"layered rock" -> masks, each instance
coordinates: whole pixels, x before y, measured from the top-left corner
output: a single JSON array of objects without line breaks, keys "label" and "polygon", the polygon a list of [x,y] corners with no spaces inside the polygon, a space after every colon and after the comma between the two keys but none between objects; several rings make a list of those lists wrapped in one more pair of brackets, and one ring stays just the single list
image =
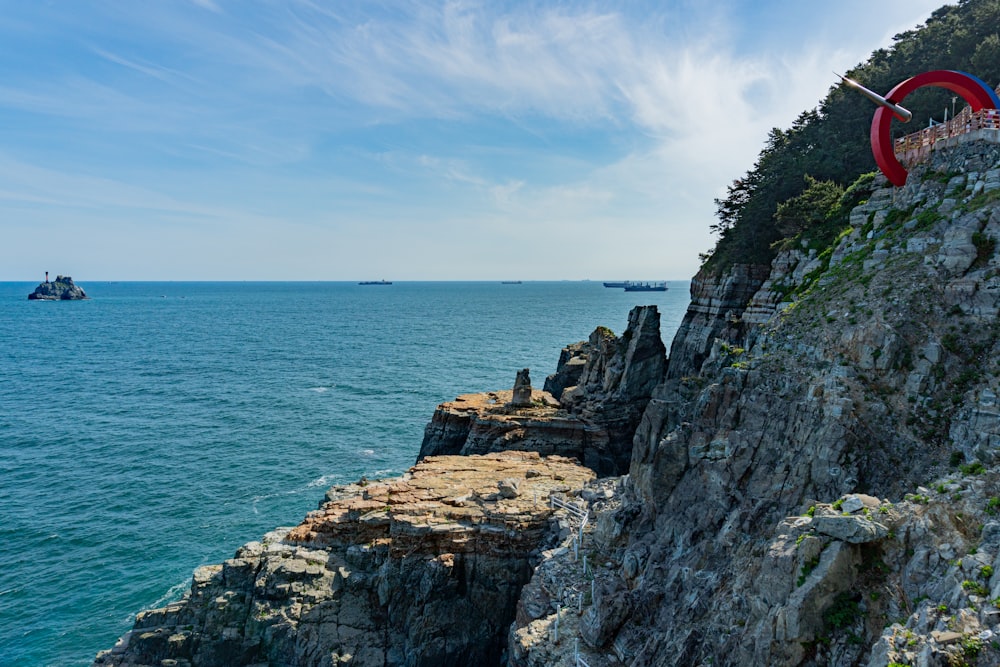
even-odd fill
[{"label": "layered rock", "polygon": [[632,437],[653,389],[662,380],[666,363],[665,350],[660,336],[659,315],[656,306],[640,306],[630,312],[627,328],[620,338],[604,327],[598,327],[587,341],[568,346],[562,352],[556,373],[547,378],[544,392],[534,391],[530,404],[523,398],[520,406],[515,405],[510,391],[466,395],[438,407],[426,429],[419,457],[444,454],[467,454],[509,450],[524,450],[574,457],[601,475],[622,474],[627,470],[632,448]]},{"label": "layered rock", "polygon": [[[964,482],[956,502],[929,521],[916,499],[928,495],[919,490],[954,463],[987,468],[997,460],[1000,426],[996,359],[1000,354],[1000,261],[995,250],[1000,231],[1000,159],[994,147],[968,147],[934,157],[929,165],[913,168],[905,188],[880,187],[851,217],[854,228],[823,254],[794,250],[779,255],[768,273],[741,266],[724,276],[700,276],[691,287],[696,297],[673,345],[666,380],[655,389],[636,432],[629,475],[623,486],[621,508],[597,521],[609,524],[593,548],[616,574],[596,592],[601,602],[584,611],[580,635],[592,666],[612,656],[631,667],[676,664],[766,665],[946,664],[958,654],[947,646],[976,638],[981,664],[999,664],[983,633],[1000,632],[1000,613],[982,596],[969,604],[949,568],[969,574],[955,544],[977,548],[993,539],[980,528],[992,497],[988,488]],[[554,664],[550,645],[516,644],[522,665]],[[948,618],[928,616],[921,594],[947,598]],[[926,559],[949,543],[956,555],[951,564]],[[832,502],[852,498],[862,504],[850,511]],[[900,644],[907,631],[919,652]],[[882,628],[900,618],[900,625],[885,635]]]},{"label": "layered rock", "polygon": [[690,287],[691,301],[670,349],[670,362],[667,372],[669,379],[697,376],[716,339],[730,341],[745,337],[746,329],[741,317],[750,300],[770,274],[770,267],[753,264],[737,264],[723,274],[702,270],[692,279]]},{"label": "layered rock", "polygon": [[589,424],[559,408],[556,400],[547,392],[536,390],[532,393],[531,407],[517,408],[512,406],[512,390],[458,396],[456,400],[439,405],[426,429],[420,452],[420,461],[429,456],[482,454],[505,451],[533,451],[545,456],[558,455],[574,458],[595,470],[606,468],[608,435],[606,431]]},{"label": "layered rock", "polygon": [[577,492],[594,474],[563,457],[540,458],[537,453],[507,453],[482,456],[426,458],[401,478],[334,488],[320,509],[309,514],[300,526],[271,533],[264,541],[247,544],[222,565],[201,567],[195,573],[191,590],[180,602],[139,614],[133,630],[112,651],[99,655],[95,665],[272,665],[323,666],[338,665],[498,665],[521,590],[541,549],[558,536],[549,496]]},{"label": "layered rock", "polygon": [[55,281],[46,281],[38,285],[32,293],[28,295],[28,300],[80,300],[88,298],[83,289],[75,285],[71,277],[61,275],[56,277]]}]

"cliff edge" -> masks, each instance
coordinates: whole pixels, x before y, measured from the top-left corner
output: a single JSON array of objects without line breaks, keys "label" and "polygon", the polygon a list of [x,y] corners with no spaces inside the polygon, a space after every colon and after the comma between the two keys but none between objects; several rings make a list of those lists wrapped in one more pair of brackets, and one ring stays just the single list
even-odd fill
[{"label": "cliff edge", "polygon": [[632,449],[632,439],[653,390],[663,380],[666,364],[666,351],[661,338],[659,313],[656,306],[637,306],[631,310],[625,330],[619,338],[607,327],[597,327],[587,340],[570,345],[562,350],[556,372],[547,377],[542,391],[534,390],[528,406],[516,406],[511,391],[492,392],[465,395],[438,407],[426,428],[418,459],[431,455],[450,454],[478,454],[511,450],[526,450],[575,458],[601,476],[624,474],[628,470]]},{"label": "cliff edge", "polygon": [[[702,275],[692,283],[692,306],[672,347],[665,381],[655,389],[635,434],[630,470],[614,508],[596,518],[588,547],[605,567],[597,572],[591,605],[582,604],[578,627],[579,649],[589,665],[923,665],[1000,665],[1000,533],[998,488],[1000,313],[1000,149],[982,142],[937,152],[927,163],[913,168],[906,187],[892,188],[879,181],[868,199],[851,212],[850,227],[825,251],[794,243],[780,252],[770,267],[738,266],[726,275]],[[558,664],[570,651],[536,640],[538,630],[512,634],[512,653],[518,666]]]},{"label": "cliff edge", "polygon": [[333,488],[320,508],[293,529],[280,529],[239,549],[230,561],[196,569],[190,591],[178,603],[140,613],[133,628],[115,648],[98,655],[95,665],[137,666],[142,665],[227,665],[366,666],[403,665],[426,666],[499,664],[520,592],[543,548],[567,528],[565,513],[550,508],[549,497],[575,493],[594,476],[592,472],[566,459],[521,451],[481,456],[426,458],[401,478]]},{"label": "cliff edge", "polygon": [[[590,667],[675,665],[1000,666],[1000,253],[1000,147],[975,142],[934,153],[899,189],[876,180],[867,199],[851,211],[849,227],[826,248],[810,248],[806,238],[785,244],[770,266],[736,266],[722,276],[702,272],[692,284],[692,304],[665,363],[640,351],[637,332],[651,312],[640,310],[621,339],[604,330],[565,350],[557,374],[515,407],[503,392],[466,397],[440,408],[427,432],[423,461],[404,479],[331,491],[327,504],[296,529],[240,551],[232,562],[196,573],[191,593],[180,604],[141,615],[125,646],[99,658],[98,664],[228,665],[271,664],[509,665],[513,667],[554,667],[583,659]],[[495,448],[539,449],[555,455],[559,444],[588,458],[583,435],[619,421],[615,428],[631,430],[626,475],[591,482],[592,472],[567,460],[527,451],[492,453]],[[536,485],[544,498],[557,489],[571,505],[554,523],[550,507],[534,502]],[[435,456],[445,450],[491,452],[463,457]]]}]

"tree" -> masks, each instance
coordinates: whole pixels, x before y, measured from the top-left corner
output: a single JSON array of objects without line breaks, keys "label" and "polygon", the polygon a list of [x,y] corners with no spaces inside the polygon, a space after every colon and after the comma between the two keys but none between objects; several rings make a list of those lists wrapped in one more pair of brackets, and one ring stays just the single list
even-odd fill
[{"label": "tree", "polygon": [[832,181],[819,181],[807,174],[803,177],[807,187],[802,193],[779,204],[774,217],[779,232],[786,237],[791,237],[823,224],[835,211],[845,190]]}]

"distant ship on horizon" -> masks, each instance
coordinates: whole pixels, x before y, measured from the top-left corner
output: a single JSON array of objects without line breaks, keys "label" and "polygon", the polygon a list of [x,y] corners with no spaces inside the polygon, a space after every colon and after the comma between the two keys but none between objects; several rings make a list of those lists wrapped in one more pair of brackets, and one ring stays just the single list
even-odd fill
[{"label": "distant ship on horizon", "polygon": [[392,281],[379,280],[381,281],[362,281],[357,284],[361,285],[393,285]]},{"label": "distant ship on horizon", "polygon": [[667,291],[667,287],[665,282],[640,282],[636,283],[630,283],[625,286],[623,291],[630,292]]},{"label": "distant ship on horizon", "polygon": [[603,282],[604,287],[609,288],[623,288],[626,292],[655,291],[667,291],[667,286],[665,281],[648,281],[644,282],[636,281],[620,281],[618,282]]}]

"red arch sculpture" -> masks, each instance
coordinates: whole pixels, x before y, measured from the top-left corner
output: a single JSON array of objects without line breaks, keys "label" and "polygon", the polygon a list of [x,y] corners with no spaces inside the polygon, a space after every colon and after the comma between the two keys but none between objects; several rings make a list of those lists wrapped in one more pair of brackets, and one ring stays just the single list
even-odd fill
[{"label": "red arch sculpture", "polygon": [[[910,93],[919,88],[926,86],[942,87],[961,96],[974,112],[987,108],[1000,108],[1000,99],[988,85],[977,77],[967,73],[951,70],[935,70],[916,75],[896,85],[886,96],[886,100],[897,105]],[[908,173],[895,156],[891,132],[892,110],[881,105],[875,112],[870,133],[871,146],[876,162],[883,173],[897,187],[905,184]]]}]

